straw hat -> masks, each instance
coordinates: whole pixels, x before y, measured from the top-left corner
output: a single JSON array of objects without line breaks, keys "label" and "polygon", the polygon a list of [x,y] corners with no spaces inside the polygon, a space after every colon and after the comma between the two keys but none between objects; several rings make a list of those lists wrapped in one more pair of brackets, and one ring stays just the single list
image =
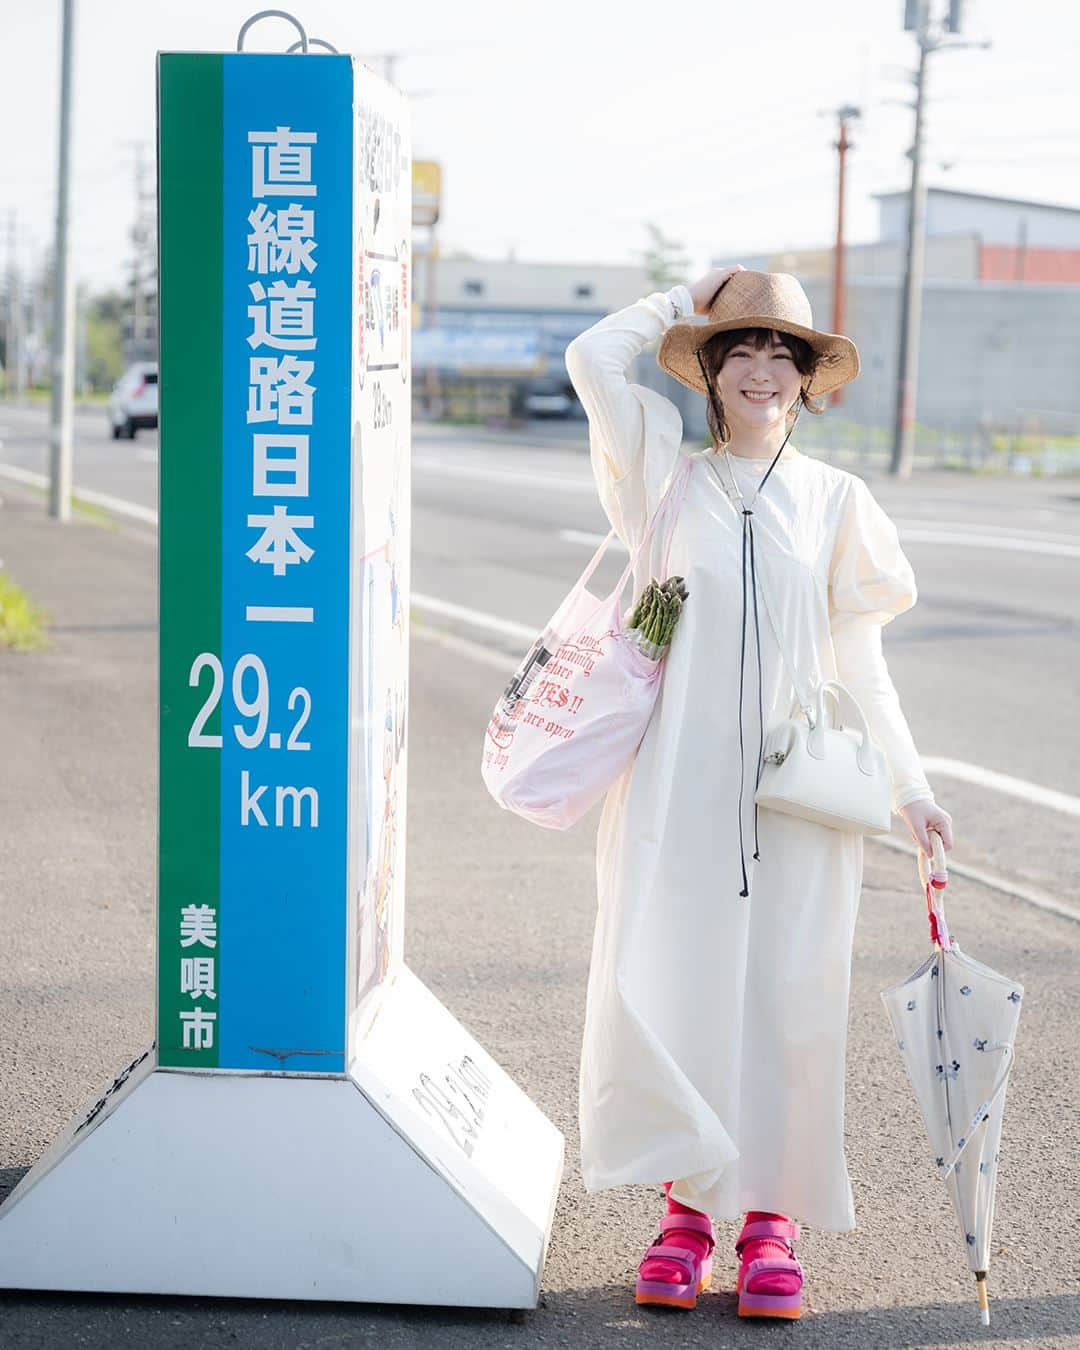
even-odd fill
[{"label": "straw hat", "polygon": [[853,342],[845,336],[815,330],[809,299],[796,277],[788,273],[742,270],[731,274],[714,297],[705,323],[686,321],[677,322],[666,331],[657,352],[658,365],[688,387],[707,394],[697,355],[698,349],[716,332],[740,328],[758,327],[792,333],[808,342],[821,359],[807,390],[810,395],[822,395],[856,378],[860,367],[858,352]]}]

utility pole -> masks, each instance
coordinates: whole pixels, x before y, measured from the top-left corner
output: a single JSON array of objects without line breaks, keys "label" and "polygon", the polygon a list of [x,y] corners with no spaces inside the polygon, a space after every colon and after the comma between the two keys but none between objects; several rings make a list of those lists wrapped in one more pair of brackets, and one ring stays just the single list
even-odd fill
[{"label": "utility pole", "polygon": [[914,456],[914,440],[917,400],[917,383],[925,246],[926,193],[922,162],[928,57],[931,52],[974,46],[989,47],[989,42],[946,42],[944,36],[961,32],[964,0],[947,0],[945,20],[936,22],[933,13],[938,0],[905,0],[904,29],[915,34],[919,52],[918,64],[914,79],[916,94],[914,139],[908,155],[911,160],[911,181],[908,212],[906,262],[902,302],[894,440],[890,470],[895,477],[905,478],[910,475]]},{"label": "utility pole", "polygon": [[1023,218],[1019,223],[1014,272],[1016,281],[1024,281],[1026,277],[1027,237],[1028,232],[1027,225],[1027,219]]},{"label": "utility pole", "polygon": [[147,161],[145,142],[130,141],[125,143],[133,152],[135,205],[133,223],[130,233],[133,249],[131,265],[131,314],[130,325],[125,334],[125,362],[155,359],[157,346],[156,295],[157,288],[156,267],[156,224],[154,190]]},{"label": "utility pole", "polygon": [[74,290],[69,251],[70,134],[73,39],[75,0],[62,0],[62,45],[56,228],[54,254],[55,264],[51,386],[49,515],[63,522],[70,520],[72,455],[72,410],[74,367]]},{"label": "utility pole", "polygon": [[[834,271],[832,333],[842,333],[845,320],[846,283],[844,226],[845,210],[845,158],[848,150],[854,148],[847,135],[848,123],[861,115],[859,109],[851,105],[844,105],[836,111],[839,121],[839,140],[834,144],[838,152],[838,195],[836,240],[834,254]],[[834,407],[843,401],[843,387],[832,391],[831,400]]]},{"label": "utility pole", "polygon": [[908,153],[911,160],[911,173],[907,233],[907,251],[902,302],[895,431],[891,465],[892,474],[903,479],[910,475],[913,460],[920,326],[925,243],[925,189],[922,160],[922,140],[925,99],[928,40],[926,29],[922,26],[916,35],[919,49],[919,58],[916,76],[915,127],[913,144]]},{"label": "utility pole", "polygon": [[17,255],[17,221],[16,212],[14,208],[9,210],[7,241],[7,267],[6,378],[7,394],[17,402],[21,400],[24,387],[24,352],[22,316],[22,297]]}]

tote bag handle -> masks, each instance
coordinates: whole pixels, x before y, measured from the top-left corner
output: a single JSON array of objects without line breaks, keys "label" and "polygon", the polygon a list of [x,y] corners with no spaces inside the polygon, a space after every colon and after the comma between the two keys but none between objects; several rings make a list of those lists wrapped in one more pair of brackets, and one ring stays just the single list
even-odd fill
[{"label": "tote bag handle", "polygon": [[[636,549],[632,551],[630,559],[619,581],[611,594],[620,596],[643,551],[650,541],[658,519],[676,486],[680,482],[679,469],[683,468],[679,498],[679,510],[684,498],[693,461],[680,452],[678,458],[682,465],[677,461],[670,472],[667,485],[660,501],[647,524],[645,531]],[[578,588],[585,588],[616,532],[612,527],[579,579]],[[671,543],[673,528],[668,533],[661,570],[666,571]]]}]

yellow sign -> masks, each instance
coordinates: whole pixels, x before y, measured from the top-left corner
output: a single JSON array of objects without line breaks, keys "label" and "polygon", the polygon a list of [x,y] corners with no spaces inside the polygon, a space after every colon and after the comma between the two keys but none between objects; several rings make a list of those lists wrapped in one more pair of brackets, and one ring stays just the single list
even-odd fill
[{"label": "yellow sign", "polygon": [[412,166],[412,225],[432,226],[438,221],[441,193],[441,165],[436,161],[414,160]]}]

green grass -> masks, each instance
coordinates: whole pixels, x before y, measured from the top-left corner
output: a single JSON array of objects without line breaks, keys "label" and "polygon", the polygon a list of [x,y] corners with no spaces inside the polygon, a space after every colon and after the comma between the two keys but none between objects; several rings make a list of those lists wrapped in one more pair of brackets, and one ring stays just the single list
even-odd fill
[{"label": "green grass", "polygon": [[[89,407],[96,407],[105,405],[111,396],[111,390],[98,390],[83,394],[73,394],[74,406]],[[47,385],[27,387],[24,392],[24,400],[33,405],[48,405],[51,400],[51,391]],[[14,398],[14,392],[10,387],[0,385],[0,390],[5,399]]]},{"label": "green grass", "polygon": [[6,575],[0,571],[0,647],[7,646],[16,651],[24,652],[45,648],[49,643],[43,629],[48,617],[45,611],[28,598],[24,592]]},{"label": "green grass", "polygon": [[88,521],[108,530],[115,532],[119,530],[119,526],[115,518],[105,508],[81,498],[77,493],[72,493],[72,510],[78,513]]}]

